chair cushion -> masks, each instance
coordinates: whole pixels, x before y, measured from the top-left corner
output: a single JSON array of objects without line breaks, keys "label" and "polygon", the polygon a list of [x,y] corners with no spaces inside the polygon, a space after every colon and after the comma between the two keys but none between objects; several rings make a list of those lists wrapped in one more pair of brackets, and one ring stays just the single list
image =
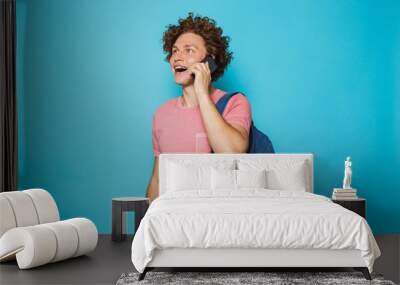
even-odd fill
[{"label": "chair cushion", "polygon": [[10,192],[5,192],[1,193],[2,197],[7,199],[13,211],[13,216],[15,220],[17,227],[22,227],[36,225],[39,223],[38,216],[36,212],[35,206],[32,200],[29,195],[20,191],[14,191]]},{"label": "chair cushion", "polygon": [[0,193],[0,237],[7,231],[12,228],[17,227],[33,226],[34,225],[59,221],[60,218],[57,206],[51,194],[45,190],[41,189],[28,189],[30,190],[5,192]]},{"label": "chair cushion", "polygon": [[90,220],[83,218],[76,218],[68,220],[31,226],[14,228],[7,231],[0,239],[0,261],[10,260],[15,256],[20,269],[26,269],[42,265],[47,263],[54,262],[85,254],[95,249],[98,239],[98,235],[96,227]]},{"label": "chair cushion", "polygon": [[5,196],[1,195],[0,196],[0,237],[6,232],[11,229],[16,227],[16,220],[14,215],[13,210],[9,201]]},{"label": "chair cushion", "polygon": [[35,206],[36,212],[39,220],[39,224],[55,222],[60,220],[58,208],[52,196],[48,191],[41,189],[29,189],[21,192],[29,195],[33,202]]}]

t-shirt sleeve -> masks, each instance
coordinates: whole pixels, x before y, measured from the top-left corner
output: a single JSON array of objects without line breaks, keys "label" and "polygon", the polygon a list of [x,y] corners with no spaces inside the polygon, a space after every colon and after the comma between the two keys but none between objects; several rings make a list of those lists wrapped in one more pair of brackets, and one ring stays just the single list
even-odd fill
[{"label": "t-shirt sleeve", "polygon": [[223,117],[227,123],[235,123],[245,128],[249,135],[251,124],[252,118],[252,114],[251,107],[249,102],[245,96],[241,94],[237,94],[230,98],[227,104],[223,113]]},{"label": "t-shirt sleeve", "polygon": [[160,153],[159,142],[157,135],[156,128],[156,117],[157,116],[153,115],[152,124],[152,138],[153,152],[155,157],[158,157]]}]

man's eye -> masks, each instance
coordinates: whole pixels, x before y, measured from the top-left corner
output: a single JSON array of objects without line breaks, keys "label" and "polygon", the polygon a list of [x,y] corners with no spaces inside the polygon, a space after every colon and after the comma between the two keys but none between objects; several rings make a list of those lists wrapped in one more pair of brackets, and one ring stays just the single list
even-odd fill
[{"label": "man's eye", "polygon": [[[194,52],[194,50],[189,48],[188,48],[184,50],[186,51],[184,52],[189,53]],[[172,54],[174,54],[178,51],[176,49],[174,50],[172,50]]]}]

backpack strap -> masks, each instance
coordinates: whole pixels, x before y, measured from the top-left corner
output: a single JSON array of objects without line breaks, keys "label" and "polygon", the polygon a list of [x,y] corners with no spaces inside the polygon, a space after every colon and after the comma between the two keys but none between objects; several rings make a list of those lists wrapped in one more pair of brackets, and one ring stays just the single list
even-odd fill
[{"label": "backpack strap", "polygon": [[228,93],[223,96],[217,101],[216,106],[217,109],[220,114],[222,115],[227,104],[230,98],[236,94],[241,93],[243,96],[244,94],[240,92],[231,92],[233,93]]},{"label": "backpack strap", "polygon": [[[241,93],[243,96],[244,94],[240,92],[231,92],[233,93],[228,93],[223,96],[217,101],[216,106],[217,109],[221,116],[223,116],[222,115],[227,104],[230,98],[236,94]],[[211,153],[214,153],[213,149],[212,151],[211,149]]]}]

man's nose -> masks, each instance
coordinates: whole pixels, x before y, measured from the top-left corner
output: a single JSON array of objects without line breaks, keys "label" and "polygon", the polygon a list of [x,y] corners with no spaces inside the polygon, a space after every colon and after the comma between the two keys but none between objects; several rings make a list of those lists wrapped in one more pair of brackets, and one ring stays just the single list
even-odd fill
[{"label": "man's nose", "polygon": [[172,56],[174,60],[174,62],[178,61],[179,60],[183,60],[183,56],[182,56],[180,51],[176,51]]}]

